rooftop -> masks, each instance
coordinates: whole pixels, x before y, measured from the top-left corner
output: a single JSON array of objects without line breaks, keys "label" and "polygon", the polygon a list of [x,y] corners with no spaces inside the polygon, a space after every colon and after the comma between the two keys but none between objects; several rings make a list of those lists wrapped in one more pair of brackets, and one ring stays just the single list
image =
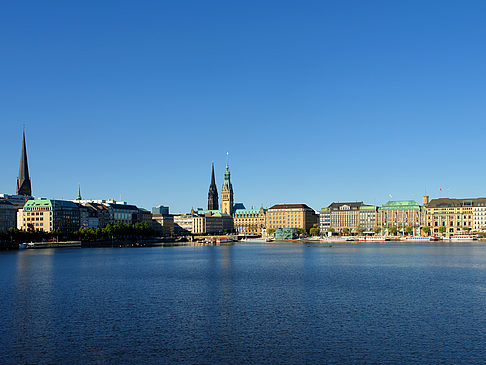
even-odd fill
[{"label": "rooftop", "polygon": [[314,210],[305,204],[278,204],[269,208],[269,210],[272,209],[272,210],[281,209],[303,209]]},{"label": "rooftop", "polygon": [[380,209],[419,209],[420,205],[416,202],[412,200],[405,200],[401,201],[390,201],[384,204]]}]

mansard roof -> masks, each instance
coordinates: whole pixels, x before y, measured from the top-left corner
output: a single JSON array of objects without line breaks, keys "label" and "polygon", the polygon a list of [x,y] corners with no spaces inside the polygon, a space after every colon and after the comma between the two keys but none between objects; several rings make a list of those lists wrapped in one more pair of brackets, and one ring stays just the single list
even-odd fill
[{"label": "mansard roof", "polygon": [[427,207],[428,208],[454,207],[473,206],[484,206],[486,203],[486,198],[455,199],[453,198],[440,198],[436,199],[432,199],[429,203]]}]

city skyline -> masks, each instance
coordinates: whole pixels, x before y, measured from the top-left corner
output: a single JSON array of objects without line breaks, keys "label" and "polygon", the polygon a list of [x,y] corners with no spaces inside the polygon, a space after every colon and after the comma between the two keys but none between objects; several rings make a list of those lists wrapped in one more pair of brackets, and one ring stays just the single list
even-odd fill
[{"label": "city skyline", "polygon": [[486,32],[482,18],[486,5],[476,0],[466,4],[409,2],[398,5],[384,2],[334,4],[310,1],[304,6],[285,2],[234,4],[212,2],[186,7],[182,4],[145,3],[134,8],[127,4],[98,3],[42,5],[5,4],[0,28],[3,34],[1,68],[8,71],[2,77],[0,119],[3,128],[1,192],[15,194],[22,126],[25,122],[30,173],[33,195],[61,199],[75,199],[79,183],[84,197],[93,199],[120,198],[146,208],[160,204],[169,205],[174,213],[207,206],[208,172],[214,159],[217,190],[222,188],[226,151],[231,153],[235,201],[254,207],[303,202],[317,210],[334,201],[360,201],[380,205],[389,200],[413,199],[418,201],[425,192],[432,197],[485,197],[482,140],[485,130],[484,95],[486,52],[480,45]]}]

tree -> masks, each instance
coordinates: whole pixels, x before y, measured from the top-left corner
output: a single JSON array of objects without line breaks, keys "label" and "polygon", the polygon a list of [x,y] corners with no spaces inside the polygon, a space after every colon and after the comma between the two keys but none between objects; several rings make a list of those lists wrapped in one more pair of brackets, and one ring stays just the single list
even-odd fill
[{"label": "tree", "polygon": [[267,233],[269,236],[273,236],[275,234],[275,230],[274,228],[270,228],[267,230]]},{"label": "tree", "polygon": [[441,234],[444,234],[446,231],[446,227],[444,226],[440,226],[439,229],[438,229]]},{"label": "tree", "polygon": [[358,227],[356,231],[357,231],[358,235],[360,236],[364,233],[365,229],[361,227]]},{"label": "tree", "polygon": [[318,236],[320,232],[319,228],[314,227],[310,229],[310,235],[313,236]]},{"label": "tree", "polygon": [[329,232],[330,232],[334,233],[335,231],[335,229],[331,227],[330,227],[326,230]]},{"label": "tree", "polygon": [[296,233],[300,235],[305,235],[306,233],[305,229],[301,228],[296,228]]},{"label": "tree", "polygon": [[349,229],[346,227],[345,226],[342,230],[342,234],[345,236],[349,235]]},{"label": "tree", "polygon": [[393,236],[397,235],[398,230],[397,228],[393,226],[394,227],[389,227],[388,230],[389,234],[393,235]]},{"label": "tree", "polygon": [[409,226],[405,228],[405,233],[408,235],[412,235],[414,230],[413,229],[413,228]]},{"label": "tree", "polygon": [[427,236],[429,235],[431,230],[430,227],[426,226],[422,227],[421,229]]},{"label": "tree", "polygon": [[373,230],[376,235],[379,235],[381,232],[381,228],[377,227]]},{"label": "tree", "polygon": [[463,231],[464,231],[468,233],[472,230],[471,229],[470,227],[463,227]]}]

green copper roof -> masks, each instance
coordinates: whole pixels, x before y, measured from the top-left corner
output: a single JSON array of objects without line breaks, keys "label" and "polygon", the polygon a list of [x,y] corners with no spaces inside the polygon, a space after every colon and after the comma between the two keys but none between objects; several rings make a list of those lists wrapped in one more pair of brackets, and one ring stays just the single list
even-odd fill
[{"label": "green copper roof", "polygon": [[256,214],[257,216],[260,212],[260,209],[236,209],[234,212],[235,215],[252,214]]},{"label": "green copper roof", "polygon": [[383,205],[380,209],[420,209],[420,207],[418,203],[412,200],[407,201],[405,200],[403,201],[390,201]]},{"label": "green copper roof", "polygon": [[43,200],[31,200],[27,201],[24,207],[52,207],[52,205],[51,200],[41,199]]},{"label": "green copper roof", "polygon": [[69,208],[78,208],[78,206],[74,203],[70,201],[58,200],[40,199],[36,199],[38,200],[31,200],[27,201],[24,207],[51,207],[58,208],[62,207]]},{"label": "green copper roof", "polygon": [[377,207],[375,206],[361,206],[360,205],[359,210],[364,211],[376,211],[377,209]]}]

